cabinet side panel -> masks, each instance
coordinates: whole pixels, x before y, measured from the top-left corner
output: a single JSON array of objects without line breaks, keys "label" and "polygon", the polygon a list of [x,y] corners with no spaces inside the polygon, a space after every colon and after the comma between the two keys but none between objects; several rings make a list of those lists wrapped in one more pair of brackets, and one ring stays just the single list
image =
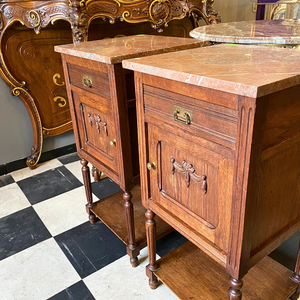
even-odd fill
[{"label": "cabinet side panel", "polygon": [[298,133],[300,126],[300,101],[296,98],[299,93],[299,86],[297,86],[271,95],[269,96],[263,133],[262,136],[262,151],[259,164],[256,173],[256,183],[251,188],[256,190],[252,211],[253,225],[251,230],[252,236],[252,242],[250,256],[252,265],[276,248],[285,240],[299,229],[300,213],[300,187],[299,183],[300,179],[300,158],[299,154],[300,148],[300,138]]}]

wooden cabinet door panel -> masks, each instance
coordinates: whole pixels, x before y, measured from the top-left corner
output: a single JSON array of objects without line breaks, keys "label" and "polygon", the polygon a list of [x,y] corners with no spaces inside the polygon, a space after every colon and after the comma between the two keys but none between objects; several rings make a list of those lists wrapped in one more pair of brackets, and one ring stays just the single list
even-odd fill
[{"label": "wooden cabinet door panel", "polygon": [[78,127],[79,143],[80,143],[79,148],[95,158],[107,168],[116,172],[118,169],[116,147],[112,142],[116,139],[116,133],[114,119],[110,109],[105,106],[96,105],[96,98],[99,97],[91,93],[83,92],[85,93],[80,95],[75,91],[73,89],[72,94],[74,104],[74,108],[76,116],[76,122]]},{"label": "wooden cabinet door panel", "polygon": [[[205,237],[225,251],[227,250],[229,232],[232,186],[233,160],[200,146],[195,143],[187,143],[184,139],[180,138],[173,133],[167,132],[155,126],[148,124],[148,152],[149,162],[152,163],[152,168],[149,172],[150,177],[150,193],[152,201],[163,207],[185,223],[199,232]],[[152,169],[155,163],[155,170]]]}]

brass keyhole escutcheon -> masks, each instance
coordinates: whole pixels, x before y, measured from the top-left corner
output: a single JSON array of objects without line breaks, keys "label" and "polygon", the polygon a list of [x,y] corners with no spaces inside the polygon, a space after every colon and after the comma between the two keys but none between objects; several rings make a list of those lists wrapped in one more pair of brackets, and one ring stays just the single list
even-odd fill
[{"label": "brass keyhole escutcheon", "polygon": [[116,146],[116,139],[112,140],[114,141],[110,141],[110,145],[112,146]]},{"label": "brass keyhole escutcheon", "polygon": [[153,161],[152,163],[147,163],[147,166],[148,170],[152,170],[151,169],[155,170],[156,169],[156,165]]}]

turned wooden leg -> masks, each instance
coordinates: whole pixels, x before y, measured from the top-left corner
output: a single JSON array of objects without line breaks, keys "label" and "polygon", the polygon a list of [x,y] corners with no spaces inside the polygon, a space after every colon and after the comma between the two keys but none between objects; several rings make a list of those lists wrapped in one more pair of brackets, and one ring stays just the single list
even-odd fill
[{"label": "turned wooden leg", "polygon": [[92,176],[94,177],[94,181],[97,182],[99,182],[101,178],[101,174],[102,174],[100,170],[99,170],[95,167],[93,165],[92,170]]},{"label": "turned wooden leg", "polygon": [[228,297],[229,300],[241,300],[242,298],[242,294],[241,289],[243,285],[243,281],[241,280],[234,279],[232,276],[230,279],[230,285]]},{"label": "turned wooden leg", "polygon": [[91,184],[90,175],[90,171],[88,166],[88,162],[84,159],[81,159],[80,164],[81,162],[82,168],[82,172],[84,183],[86,194],[87,199],[86,210],[89,216],[89,220],[93,225],[97,220],[97,219],[93,212],[90,209],[94,207],[92,196]]},{"label": "turned wooden leg", "polygon": [[158,285],[158,280],[154,273],[153,272],[157,270],[158,266],[156,260],[156,223],[154,219],[155,215],[152,211],[148,209],[145,214],[147,219],[146,222],[146,231],[147,239],[148,251],[149,263],[146,267],[146,274],[149,279],[149,285],[152,289],[156,289]]},{"label": "turned wooden leg", "polygon": [[135,233],[134,220],[134,216],[133,205],[131,201],[132,197],[132,193],[124,191],[123,198],[125,201],[124,205],[125,211],[128,236],[127,254],[130,256],[130,262],[132,266],[133,267],[137,267],[138,263],[138,258],[137,258],[139,254],[140,253],[139,248],[135,241]]},{"label": "turned wooden leg", "polygon": [[298,287],[296,291],[291,298],[293,300],[297,300],[300,294],[300,243],[299,245],[297,257],[296,263],[295,270],[292,274],[290,278],[291,280],[297,284],[298,284]]}]

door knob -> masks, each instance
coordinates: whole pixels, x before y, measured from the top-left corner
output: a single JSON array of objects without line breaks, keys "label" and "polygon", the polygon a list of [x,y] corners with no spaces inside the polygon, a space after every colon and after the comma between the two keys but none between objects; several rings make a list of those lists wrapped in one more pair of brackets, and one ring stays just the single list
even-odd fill
[{"label": "door knob", "polygon": [[153,161],[152,163],[147,163],[147,166],[148,170],[154,169],[155,171],[156,167],[156,165]]},{"label": "door knob", "polygon": [[116,139],[112,140],[114,141],[110,141],[110,145],[112,146],[116,146]]}]

